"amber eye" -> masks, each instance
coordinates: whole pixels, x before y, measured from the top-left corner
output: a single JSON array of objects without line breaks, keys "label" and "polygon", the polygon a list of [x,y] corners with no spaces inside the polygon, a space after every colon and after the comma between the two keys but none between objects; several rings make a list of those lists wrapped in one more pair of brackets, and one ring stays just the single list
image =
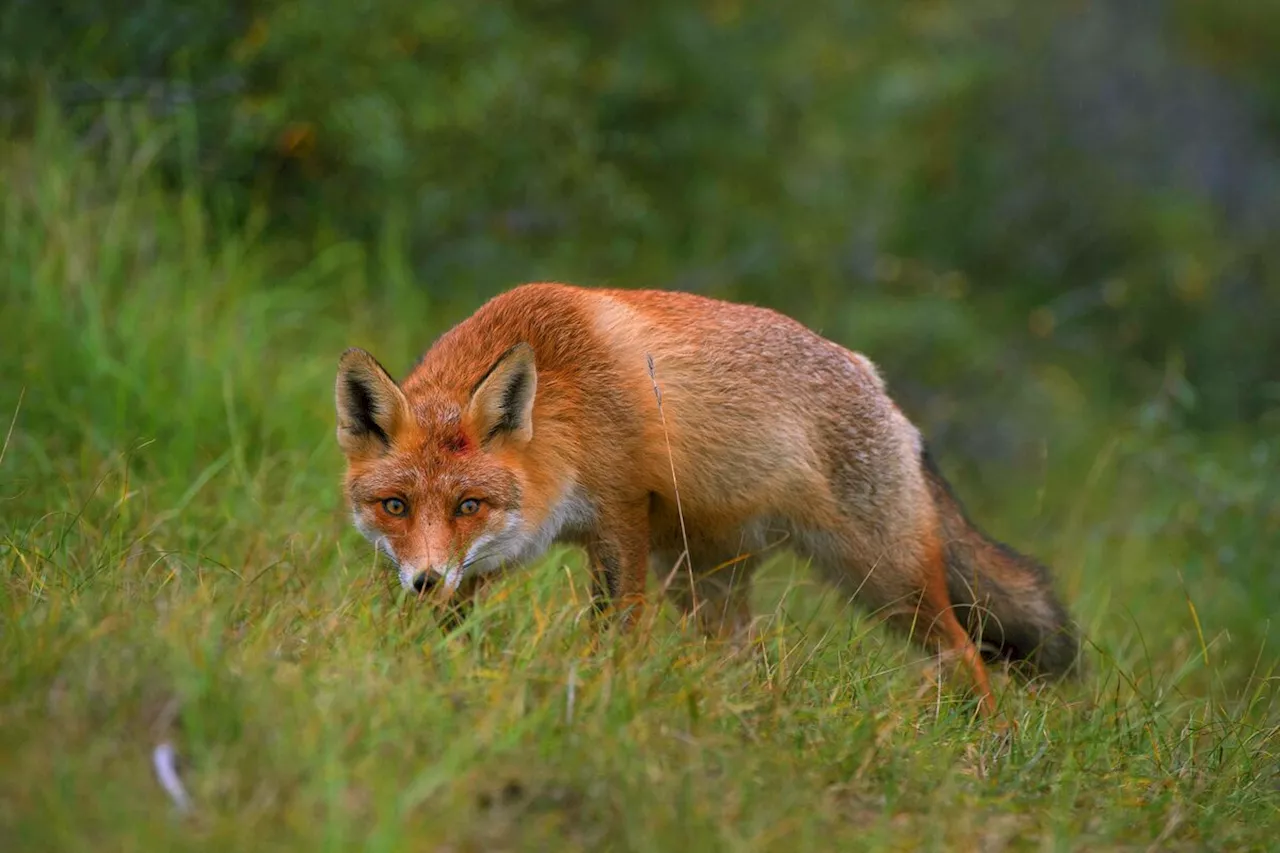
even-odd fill
[{"label": "amber eye", "polygon": [[389,498],[382,501],[382,506],[387,513],[393,516],[402,516],[406,514],[407,508],[405,502],[398,498]]},{"label": "amber eye", "polygon": [[471,515],[478,511],[480,504],[478,500],[471,498],[465,500],[460,503],[457,509],[457,514],[464,516]]}]

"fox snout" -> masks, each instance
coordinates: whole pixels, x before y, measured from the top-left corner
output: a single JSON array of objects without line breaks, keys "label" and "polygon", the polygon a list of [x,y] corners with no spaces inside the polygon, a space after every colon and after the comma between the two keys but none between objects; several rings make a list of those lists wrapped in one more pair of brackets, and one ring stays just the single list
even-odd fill
[{"label": "fox snout", "polygon": [[442,627],[449,630],[460,625],[470,614],[477,594],[486,581],[486,576],[470,576],[450,585],[449,575],[427,570],[413,575],[405,585],[406,590],[411,589],[420,600],[424,600],[433,606]]},{"label": "fox snout", "polygon": [[461,581],[461,572],[454,570],[443,570],[431,568],[418,568],[411,566],[402,566],[398,574],[403,589],[411,591],[420,596],[428,595],[434,598],[449,599],[456,593]]}]

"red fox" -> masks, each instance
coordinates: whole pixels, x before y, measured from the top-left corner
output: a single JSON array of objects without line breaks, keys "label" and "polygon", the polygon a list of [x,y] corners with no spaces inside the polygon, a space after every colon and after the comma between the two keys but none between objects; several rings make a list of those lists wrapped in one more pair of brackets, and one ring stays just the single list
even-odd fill
[{"label": "red fox", "polygon": [[971,523],[932,460],[918,431],[891,399],[873,363],[771,310],[679,292],[591,289],[559,284],[525,284],[498,296],[440,338],[400,384],[364,349],[349,348],[340,360],[336,384],[337,440],[346,458],[345,493],[357,528],[398,566],[401,585],[448,601],[464,598],[476,579],[536,558],[554,542],[578,543],[587,550],[597,605],[621,610],[623,624],[632,624],[643,601],[647,571],[688,573],[690,581],[670,583],[666,592],[709,634],[738,634],[748,627],[750,574],[780,537],[840,589],[934,647],[958,654],[972,676],[984,714],[996,710],[979,644],[1046,677],[1066,676],[1076,665],[1079,643],[1043,566],[987,537]]}]

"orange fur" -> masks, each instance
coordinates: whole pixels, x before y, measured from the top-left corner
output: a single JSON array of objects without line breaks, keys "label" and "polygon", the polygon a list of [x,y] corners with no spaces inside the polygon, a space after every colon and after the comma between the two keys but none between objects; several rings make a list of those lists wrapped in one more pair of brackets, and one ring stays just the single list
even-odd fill
[{"label": "orange fur", "polygon": [[[961,555],[950,545],[959,534],[976,547],[983,542],[928,461],[920,435],[889,397],[874,364],[773,311],[674,292],[585,289],[555,284],[529,284],[491,300],[439,339],[402,383],[396,384],[369,354],[357,349],[344,354],[337,381],[338,437],[347,458],[346,492],[358,527],[401,566],[401,580],[455,594],[464,579],[533,558],[552,541],[579,543],[588,550],[600,601],[624,604],[632,623],[643,600],[647,571],[667,572],[686,554],[692,583],[672,582],[668,592],[682,608],[697,605],[706,631],[735,633],[747,627],[746,592],[760,552],[779,539],[813,561],[824,575],[870,606],[907,609],[930,626],[925,637],[961,653],[989,712],[994,707],[987,675],[972,640],[989,640],[976,619],[966,633],[951,606],[961,580],[983,577],[1001,588],[1000,606],[1034,615],[1023,621],[1044,635],[1063,629],[1064,618],[1048,584],[1028,576],[1014,556],[999,560]],[[407,511],[395,516],[384,501],[400,500]],[[995,599],[964,598],[974,611]]]}]

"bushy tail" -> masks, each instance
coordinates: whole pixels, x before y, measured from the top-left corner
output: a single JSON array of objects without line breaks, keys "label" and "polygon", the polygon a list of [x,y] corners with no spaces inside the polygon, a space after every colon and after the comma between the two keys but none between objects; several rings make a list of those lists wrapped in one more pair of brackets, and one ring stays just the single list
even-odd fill
[{"label": "bushy tail", "polygon": [[1026,663],[1038,675],[1057,679],[1079,671],[1079,641],[1066,611],[1055,594],[1048,570],[1042,564],[985,535],[972,523],[926,448],[922,453],[921,464],[940,519],[945,545],[948,590],[957,617],[985,656]]}]

